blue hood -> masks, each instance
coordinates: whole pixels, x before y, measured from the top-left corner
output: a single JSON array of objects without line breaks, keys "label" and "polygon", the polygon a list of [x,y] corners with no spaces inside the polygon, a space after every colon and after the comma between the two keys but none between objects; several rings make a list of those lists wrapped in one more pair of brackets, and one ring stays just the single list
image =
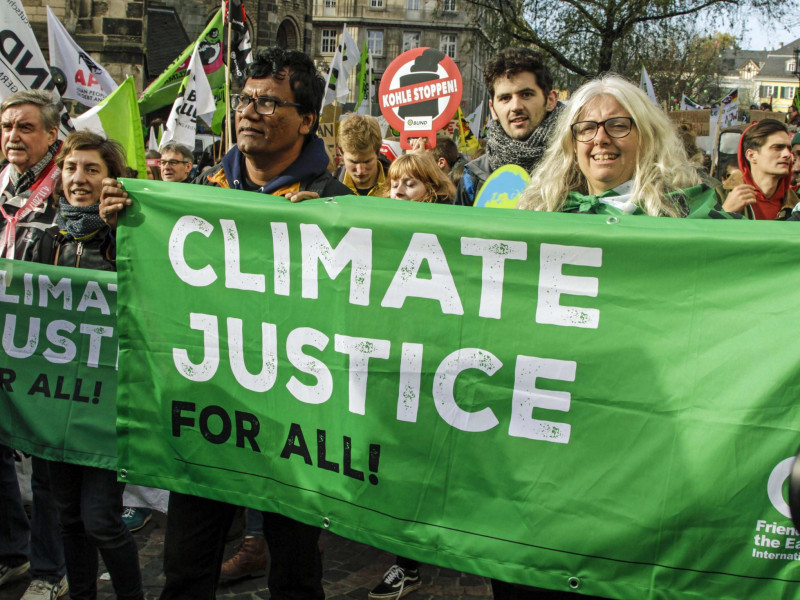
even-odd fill
[{"label": "blue hood", "polygon": [[[305,143],[299,157],[284,171],[255,191],[268,194],[282,188],[296,183],[315,179],[327,170],[329,160],[323,140],[315,135]],[[245,156],[235,145],[222,159],[222,166],[228,183],[232,189],[244,189]]]}]

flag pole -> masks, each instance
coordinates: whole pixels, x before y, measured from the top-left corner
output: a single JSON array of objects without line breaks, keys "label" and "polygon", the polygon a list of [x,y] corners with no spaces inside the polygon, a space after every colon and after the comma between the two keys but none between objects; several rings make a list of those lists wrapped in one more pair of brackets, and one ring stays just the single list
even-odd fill
[{"label": "flag pole", "polygon": [[227,31],[228,35],[227,54],[225,64],[225,133],[225,151],[230,150],[233,145],[232,128],[230,114],[230,66],[229,68],[231,53],[232,31],[232,21],[229,12],[229,4],[224,15],[227,17]]}]

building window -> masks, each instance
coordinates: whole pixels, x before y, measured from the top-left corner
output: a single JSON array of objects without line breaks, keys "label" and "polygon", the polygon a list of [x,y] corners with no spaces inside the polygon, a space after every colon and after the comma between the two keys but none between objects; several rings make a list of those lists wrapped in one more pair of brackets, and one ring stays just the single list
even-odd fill
[{"label": "building window", "polygon": [[384,6],[384,1],[382,0],[370,0],[370,8],[383,8]]},{"label": "building window", "polygon": [[780,97],[783,99],[793,100],[795,88],[786,86],[781,87],[781,92]]},{"label": "building window", "polygon": [[420,8],[420,4],[419,0],[407,0],[407,10],[412,11],[418,11]]},{"label": "building window", "polygon": [[446,12],[455,12],[456,10],[456,0],[443,0],[443,11]]},{"label": "building window", "polygon": [[337,30],[333,29],[323,29],[321,37],[321,53],[325,54],[330,53],[330,54],[335,53],[336,49],[337,34]]},{"label": "building window", "polygon": [[420,47],[420,32],[403,32],[403,52],[416,48]]},{"label": "building window", "polygon": [[769,85],[761,85],[759,92],[759,97],[764,98],[774,97],[774,91],[773,86]]},{"label": "building window", "polygon": [[440,40],[440,51],[447,55],[455,60],[456,56],[456,48],[457,34],[442,34]]},{"label": "building window", "polygon": [[327,8],[335,8],[336,6],[336,0],[324,0],[324,7]]},{"label": "building window", "polygon": [[[383,42],[384,32],[381,30],[368,30],[367,35],[367,43],[369,52],[377,56],[383,55]],[[373,0],[374,3],[377,0]]]},{"label": "building window", "polygon": [[795,71],[796,63],[794,59],[787,61],[786,66],[786,71],[792,73]]}]

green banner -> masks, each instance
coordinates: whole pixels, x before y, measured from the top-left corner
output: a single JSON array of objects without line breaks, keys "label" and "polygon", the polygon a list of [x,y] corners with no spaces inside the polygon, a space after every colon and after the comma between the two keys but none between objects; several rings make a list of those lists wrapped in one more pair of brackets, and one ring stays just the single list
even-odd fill
[{"label": "green banner", "polygon": [[117,469],[115,425],[116,413],[116,365],[118,350],[116,327],[116,273],[41,265],[33,263],[0,259],[0,317],[3,326],[0,367],[0,443],[48,459],[107,469]]},{"label": "green banner", "polygon": [[791,527],[783,488],[800,435],[800,339],[792,325],[800,300],[800,237],[793,224],[491,211],[372,198],[346,197],[291,204],[286,199],[210,187],[124,180],[134,203],[118,229],[120,298],[119,464],[123,479],[281,513],[404,556],[514,582],[621,599],[664,598],[795,598],[800,592],[800,534]]}]

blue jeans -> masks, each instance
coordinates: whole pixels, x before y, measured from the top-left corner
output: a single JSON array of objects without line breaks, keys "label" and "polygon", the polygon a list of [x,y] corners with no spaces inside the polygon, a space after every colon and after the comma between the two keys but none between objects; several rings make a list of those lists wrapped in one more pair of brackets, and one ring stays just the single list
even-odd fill
[{"label": "blue jeans", "polygon": [[0,563],[16,567],[30,559],[31,565],[30,571],[33,578],[51,580],[59,580],[65,574],[63,547],[59,531],[58,513],[51,494],[47,462],[34,456],[32,460],[32,478],[31,482],[33,501],[32,519],[29,523],[23,507],[16,474],[13,450],[6,446],[0,445]]},{"label": "blue jeans", "polygon": [[76,600],[94,600],[97,595],[98,549],[109,572],[116,595],[121,600],[143,599],[143,590],[136,543],[122,519],[122,496],[125,484],[117,482],[115,471],[51,461],[49,465],[54,494],[59,509],[71,599]]}]

